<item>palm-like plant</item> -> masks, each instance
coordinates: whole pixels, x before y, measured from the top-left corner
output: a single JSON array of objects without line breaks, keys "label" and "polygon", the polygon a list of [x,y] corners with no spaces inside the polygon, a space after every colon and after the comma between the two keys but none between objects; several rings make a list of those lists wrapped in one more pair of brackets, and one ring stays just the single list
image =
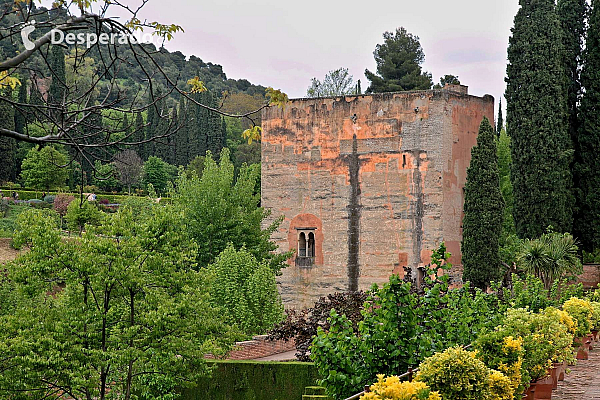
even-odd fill
[{"label": "palm-like plant", "polygon": [[580,274],[582,271],[582,265],[578,255],[578,249],[577,242],[570,233],[547,233],[536,239],[528,239],[524,241],[517,255],[517,264],[527,272],[541,279],[544,283],[545,288],[549,290],[553,282],[566,276]]}]

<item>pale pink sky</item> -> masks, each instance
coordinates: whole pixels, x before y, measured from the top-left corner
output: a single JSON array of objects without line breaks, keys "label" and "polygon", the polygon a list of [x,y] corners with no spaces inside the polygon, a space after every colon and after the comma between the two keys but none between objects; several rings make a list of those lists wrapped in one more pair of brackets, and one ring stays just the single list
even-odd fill
[{"label": "pale pink sky", "polygon": [[[333,1],[329,0],[305,0],[293,2],[282,0],[254,0],[250,1],[230,0],[151,0],[146,6],[142,16],[150,20],[181,25],[186,33],[178,33],[166,47],[171,51],[179,50],[188,56],[193,54],[205,61],[221,64],[229,78],[245,78],[253,83],[282,89],[291,97],[303,97],[312,77],[322,78],[330,70],[346,66],[355,79],[361,79],[363,90],[369,85],[364,75],[365,67],[375,72],[375,62],[372,54],[376,44],[382,42],[382,33],[402,26],[419,37],[426,56],[424,70],[431,72],[436,83],[443,74],[458,75],[462,83],[469,86],[469,93],[476,95],[492,94],[497,104],[505,89],[506,50],[514,16],[518,9],[518,0],[430,0],[426,1],[408,0]],[[126,0],[134,5],[141,0]]]}]

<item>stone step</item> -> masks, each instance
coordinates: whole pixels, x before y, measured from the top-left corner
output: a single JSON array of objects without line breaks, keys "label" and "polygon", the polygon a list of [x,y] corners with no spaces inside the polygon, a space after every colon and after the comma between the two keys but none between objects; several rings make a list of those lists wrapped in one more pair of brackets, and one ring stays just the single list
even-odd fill
[{"label": "stone step", "polygon": [[304,395],[325,395],[326,393],[326,391],[324,387],[316,386],[306,386],[305,389]]},{"label": "stone step", "polygon": [[309,387],[305,387],[305,391],[303,397],[302,395],[302,400],[332,400],[331,398],[326,395],[326,391],[324,387],[316,386],[307,386]]}]

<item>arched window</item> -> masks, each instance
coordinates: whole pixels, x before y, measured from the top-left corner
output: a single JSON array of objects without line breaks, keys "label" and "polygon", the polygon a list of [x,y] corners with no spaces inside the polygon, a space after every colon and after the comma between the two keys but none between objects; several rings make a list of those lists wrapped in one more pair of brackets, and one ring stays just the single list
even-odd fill
[{"label": "arched window", "polygon": [[309,257],[315,257],[315,236],[313,232],[310,232],[308,236],[308,240],[307,255]]},{"label": "arched window", "polygon": [[301,257],[306,257],[307,255],[306,240],[306,236],[304,232],[300,232],[298,243],[298,256]]},{"label": "arched window", "polygon": [[298,232],[297,252],[296,261],[296,265],[300,267],[311,267],[315,264],[316,244],[315,228],[308,227],[306,228],[296,228]]}]

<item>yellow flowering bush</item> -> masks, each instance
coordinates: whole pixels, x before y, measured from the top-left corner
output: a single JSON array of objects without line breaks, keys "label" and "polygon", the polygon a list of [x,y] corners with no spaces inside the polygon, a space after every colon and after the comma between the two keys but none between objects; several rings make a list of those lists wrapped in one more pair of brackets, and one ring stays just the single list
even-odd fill
[{"label": "yellow flowering bush", "polygon": [[563,304],[563,310],[567,312],[573,319],[577,321],[577,325],[575,333],[576,337],[581,337],[587,335],[591,329],[593,313],[594,311],[591,302],[574,297],[572,297]]},{"label": "yellow flowering bush", "polygon": [[385,378],[383,374],[379,374],[377,382],[370,387],[370,392],[361,396],[359,400],[441,400],[442,398],[438,392],[431,391],[425,383],[416,381],[412,382],[401,382],[397,376],[392,376]]},{"label": "yellow flowering bush", "polygon": [[566,311],[556,309],[559,316],[559,320],[561,324],[565,325],[565,326],[570,334],[574,335],[577,329],[577,321],[572,318]]},{"label": "yellow flowering bush", "polygon": [[591,302],[592,308],[593,308],[592,323],[592,330],[596,331],[600,331],[600,302]]},{"label": "yellow flowering bush", "polygon": [[539,314],[534,320],[534,324],[533,328],[541,334],[547,344],[550,359],[554,362],[573,361],[573,353],[572,349],[573,335],[576,329],[576,324],[568,313],[557,309],[553,307],[548,307]]},{"label": "yellow flowering bush", "polygon": [[490,369],[490,372],[488,377],[489,381],[490,392],[488,400],[513,400],[514,396],[514,386],[510,379],[502,373],[502,372]]},{"label": "yellow flowering bush", "polygon": [[507,335],[507,331],[500,329],[499,329],[480,335],[474,344],[478,352],[478,356],[488,367],[501,372],[510,380],[511,386],[513,392],[517,391],[521,384],[522,378],[521,371],[523,360],[524,351],[522,338],[518,336]]},{"label": "yellow flowering bush", "polygon": [[424,382],[433,390],[438,391],[444,400],[485,400],[489,396],[490,390],[488,375],[489,371],[483,362],[476,357],[476,353],[464,350],[460,347],[451,347],[445,351],[434,355],[425,359],[420,365],[416,380]]}]

